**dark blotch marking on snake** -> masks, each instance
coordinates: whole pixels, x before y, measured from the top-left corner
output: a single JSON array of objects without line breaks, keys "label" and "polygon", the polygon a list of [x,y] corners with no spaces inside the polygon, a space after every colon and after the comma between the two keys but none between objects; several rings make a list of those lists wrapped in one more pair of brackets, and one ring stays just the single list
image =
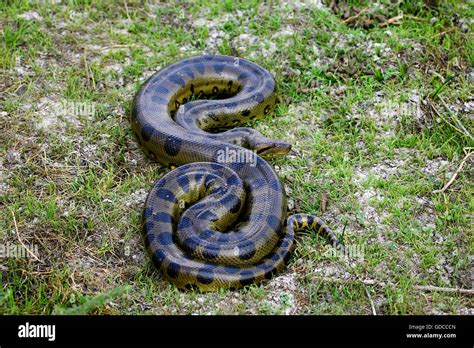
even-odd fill
[{"label": "dark blotch marking on snake", "polygon": [[202,203],[197,203],[193,205],[193,209],[200,210],[204,209],[207,206],[206,203],[204,203],[200,202]]},{"label": "dark blotch marking on snake", "polygon": [[144,224],[144,231],[143,229],[144,234],[148,234],[149,232],[153,230],[154,226],[153,222],[152,222],[149,221]]},{"label": "dark blotch marking on snake", "polygon": [[199,244],[199,240],[193,237],[190,237],[183,241],[183,247],[186,251],[191,253],[195,251]]},{"label": "dark blotch marking on snake", "polygon": [[255,266],[258,268],[264,270],[268,270],[273,268],[273,265],[269,263],[268,264],[268,260],[267,262],[260,263]]},{"label": "dark blotch marking on snake", "polygon": [[240,253],[239,254],[239,258],[242,260],[248,260],[252,258],[255,255],[256,251],[255,245],[252,241],[248,240],[249,241],[245,241],[238,245]]},{"label": "dark blotch marking on snake", "polygon": [[240,276],[243,278],[240,281],[241,285],[244,286],[248,285],[254,282],[255,279],[254,276],[253,272],[252,272],[248,270],[245,270],[240,272]]},{"label": "dark blotch marking on snake", "polygon": [[144,243],[145,241],[145,247],[148,248],[148,247],[155,239],[155,234],[154,236],[153,232],[149,232],[151,233],[145,234]]},{"label": "dark blotch marking on snake", "polygon": [[196,183],[200,184],[201,181],[204,176],[204,174],[202,173],[197,173],[194,178],[194,179]]},{"label": "dark blotch marking on snake", "polygon": [[237,273],[241,270],[239,268],[231,266],[224,266],[223,268],[226,273],[233,274]]},{"label": "dark blotch marking on snake", "polygon": [[155,265],[159,267],[160,267],[163,261],[165,260],[166,256],[161,250],[158,250],[153,253],[153,260]]},{"label": "dark blotch marking on snake", "polygon": [[220,233],[220,234],[217,239],[217,242],[220,243],[226,243],[228,242],[230,238],[228,234],[224,233]]},{"label": "dark blotch marking on snake", "polygon": [[273,253],[267,256],[270,260],[275,261],[275,262],[279,260],[279,258],[280,258],[278,254]]},{"label": "dark blotch marking on snake", "polygon": [[268,80],[265,84],[265,88],[268,90],[274,91],[272,90],[275,88],[276,84],[275,85],[274,81]]},{"label": "dark blotch marking on snake", "polygon": [[204,220],[213,221],[217,219],[217,215],[213,212],[209,210],[206,210],[199,213],[198,213],[196,217],[201,220]]},{"label": "dark blotch marking on snake", "polygon": [[154,215],[154,220],[157,222],[170,223],[174,223],[172,215],[166,212],[159,212]]},{"label": "dark blotch marking on snake", "polygon": [[157,190],[156,194],[158,198],[162,199],[166,201],[174,203],[176,202],[176,198],[172,191],[169,190],[164,188],[160,188],[162,189]]},{"label": "dark blotch marking on snake", "polygon": [[152,98],[151,98],[154,103],[159,104],[167,104],[167,100],[164,98],[158,95],[153,95]]},{"label": "dark blotch marking on snake", "polygon": [[261,93],[257,93],[254,95],[254,99],[258,102],[256,103],[262,103],[264,100],[264,95]]},{"label": "dark blotch marking on snake", "polygon": [[152,216],[153,212],[154,211],[150,208],[145,208],[143,214],[144,217],[146,218],[150,218]]},{"label": "dark blotch marking on snake", "polygon": [[222,199],[219,202],[227,208],[228,208],[230,212],[235,214],[239,211],[241,206],[241,202],[240,198],[235,195],[231,194],[232,195],[227,195]]},{"label": "dark blotch marking on snake", "polygon": [[164,148],[166,153],[171,156],[176,156],[180,151],[182,144],[182,140],[176,137],[172,136],[168,136],[165,141]]},{"label": "dark blotch marking on snake", "polygon": [[206,285],[210,284],[214,280],[214,276],[213,267],[209,266],[208,266],[199,270],[198,274],[197,275],[197,280],[201,283]]},{"label": "dark blotch marking on snake", "polygon": [[212,163],[210,164],[212,169],[218,171],[216,170],[220,170],[222,169],[222,165],[220,164],[214,163]]},{"label": "dark blotch marking on snake", "polygon": [[178,100],[175,100],[174,105],[175,103],[175,112],[178,110],[181,104]]},{"label": "dark blotch marking on snake", "polygon": [[214,231],[210,229],[207,229],[205,230],[199,234],[199,238],[204,239],[204,240],[208,239],[216,233]]},{"label": "dark blotch marking on snake", "polygon": [[269,215],[267,218],[267,223],[270,227],[272,230],[276,231],[279,229],[281,222],[277,217],[273,215]]},{"label": "dark blotch marking on snake", "polygon": [[154,94],[157,95],[165,95],[169,93],[169,90],[161,85],[157,87],[156,87],[154,91]]},{"label": "dark blotch marking on snake", "polygon": [[169,78],[170,81],[180,86],[184,86],[185,84],[185,83],[184,79],[177,75],[171,75]]},{"label": "dark blotch marking on snake", "polygon": [[235,186],[238,184],[239,180],[240,179],[236,176],[238,175],[233,175],[228,178],[227,183],[230,186]]},{"label": "dark blotch marking on snake", "polygon": [[147,142],[148,142],[153,134],[154,130],[155,130],[154,127],[149,124],[145,124],[143,127],[141,134],[143,140]]},{"label": "dark blotch marking on snake", "polygon": [[271,271],[267,271],[264,275],[264,278],[268,280],[272,278],[274,273],[274,272],[270,270]]},{"label": "dark blotch marking on snake", "polygon": [[245,79],[249,77],[250,75],[246,72],[241,73],[238,77],[239,82],[240,81]]},{"label": "dark blotch marking on snake", "polygon": [[188,283],[185,285],[184,284],[184,288],[188,290],[192,290],[196,289],[196,286],[194,284]]},{"label": "dark blotch marking on snake", "polygon": [[189,190],[189,180],[187,176],[184,175],[177,178],[177,181],[179,185],[184,192],[188,192]]},{"label": "dark blotch marking on snake", "polygon": [[183,216],[180,220],[178,224],[178,229],[184,229],[188,228],[192,226],[192,220],[186,216]]},{"label": "dark blotch marking on snake", "polygon": [[291,253],[290,252],[286,252],[286,253],[283,260],[286,265],[289,261],[291,257]]},{"label": "dark blotch marking on snake", "polygon": [[224,69],[225,65],[222,63],[215,63],[213,66],[214,69],[216,73],[221,74]]},{"label": "dark blotch marking on snake", "polygon": [[219,255],[220,251],[220,248],[216,245],[211,244],[206,246],[205,246],[202,251],[203,257],[206,259],[212,260],[216,259]]},{"label": "dark blotch marking on snake", "polygon": [[157,238],[160,243],[160,244],[165,245],[170,245],[173,243],[173,239],[172,234],[171,232],[163,232],[158,235],[158,238]]},{"label": "dark blotch marking on snake", "polygon": [[204,74],[205,68],[205,67],[203,63],[197,63],[193,66],[197,69],[200,74]]},{"label": "dark blotch marking on snake", "polygon": [[275,191],[280,192],[281,190],[281,183],[277,180],[275,180],[269,183],[269,187],[273,189]]},{"label": "dark blotch marking on snake", "polygon": [[171,261],[167,268],[167,272],[168,276],[172,278],[176,278],[179,273],[181,269],[180,265],[177,264]]},{"label": "dark blotch marking on snake", "polygon": [[228,165],[235,171],[239,171],[247,164],[243,162],[234,162]]},{"label": "dark blotch marking on snake", "polygon": [[271,106],[269,105],[267,105],[264,110],[264,115],[266,115],[270,112],[271,108]]},{"label": "dark blotch marking on snake", "polygon": [[236,102],[229,102],[223,105],[225,106],[223,107],[233,109],[237,107],[238,103]]},{"label": "dark blotch marking on snake", "polygon": [[184,73],[185,73],[192,79],[194,79],[195,75],[191,68],[187,67],[186,67],[184,68],[183,69]]}]

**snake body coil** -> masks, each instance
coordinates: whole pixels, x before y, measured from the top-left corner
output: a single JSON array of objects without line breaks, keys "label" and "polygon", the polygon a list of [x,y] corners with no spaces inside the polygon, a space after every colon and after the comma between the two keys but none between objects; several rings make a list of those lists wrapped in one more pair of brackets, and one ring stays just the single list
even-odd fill
[{"label": "snake body coil", "polygon": [[[217,133],[225,127],[235,126],[270,113],[275,105],[275,81],[268,71],[244,59],[218,55],[208,55],[186,59],[168,66],[150,77],[135,96],[132,109],[132,128],[150,157],[164,164],[179,167],[157,180],[145,203],[143,231],[148,252],[164,277],[180,288],[198,288],[203,291],[225,288],[236,288],[267,279],[284,267],[294,247],[294,232],[306,228],[317,229],[337,244],[336,238],[319,219],[311,215],[298,214],[287,218],[286,196],[278,176],[269,164],[260,156],[283,155],[290,150],[289,144],[267,138],[251,128],[240,127]],[[202,97],[215,97],[205,101]]]}]

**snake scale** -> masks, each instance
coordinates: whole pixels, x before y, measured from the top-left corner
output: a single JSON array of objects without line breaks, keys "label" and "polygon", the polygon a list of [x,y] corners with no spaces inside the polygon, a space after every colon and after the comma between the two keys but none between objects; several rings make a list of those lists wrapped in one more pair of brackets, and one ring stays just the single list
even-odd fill
[{"label": "snake scale", "polygon": [[323,222],[313,215],[299,214],[288,217],[285,192],[277,174],[263,158],[286,155],[291,149],[288,143],[268,138],[251,128],[235,126],[269,114],[273,110],[276,100],[276,82],[268,71],[245,59],[220,55],[205,55],[186,59],[170,65],[152,75],[137,92],[132,105],[131,122],[139,142],[150,157],[167,166],[177,167],[156,182],[147,197],[143,214],[143,234],[148,253],[165,278],[180,288],[212,291],[221,288],[237,288],[269,279],[284,267],[294,250],[295,232],[305,229],[314,229],[339,246],[335,236]]}]

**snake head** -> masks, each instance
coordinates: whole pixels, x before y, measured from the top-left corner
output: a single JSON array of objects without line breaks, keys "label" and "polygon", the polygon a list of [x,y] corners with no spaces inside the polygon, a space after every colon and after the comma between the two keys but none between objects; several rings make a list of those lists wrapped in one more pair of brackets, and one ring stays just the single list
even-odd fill
[{"label": "snake head", "polygon": [[264,158],[283,157],[289,153],[291,149],[291,144],[282,141],[278,141],[270,139],[269,141],[259,142],[254,145],[254,149],[258,155]]}]

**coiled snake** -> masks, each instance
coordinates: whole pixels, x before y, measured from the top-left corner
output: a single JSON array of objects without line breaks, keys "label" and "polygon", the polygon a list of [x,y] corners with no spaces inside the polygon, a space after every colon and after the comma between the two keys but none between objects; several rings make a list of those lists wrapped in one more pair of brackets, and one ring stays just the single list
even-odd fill
[{"label": "coiled snake", "polygon": [[325,235],[333,243],[338,244],[336,237],[319,218],[301,213],[287,218],[286,194],[278,176],[272,168],[262,157],[287,155],[291,146],[284,142],[270,139],[251,128],[241,127],[220,131],[225,127],[235,126],[268,114],[274,109],[276,84],[270,73],[256,64],[240,58],[218,55],[206,55],[187,59],[168,66],[152,75],[139,90],[133,101],[131,122],[138,139],[150,157],[165,165],[178,167],[157,181],[146,199],[143,221],[143,232],[147,250],[164,277],[180,288],[197,288],[204,292],[221,288],[236,288],[267,279],[282,269],[293,251],[295,232],[304,229],[313,229]]}]

